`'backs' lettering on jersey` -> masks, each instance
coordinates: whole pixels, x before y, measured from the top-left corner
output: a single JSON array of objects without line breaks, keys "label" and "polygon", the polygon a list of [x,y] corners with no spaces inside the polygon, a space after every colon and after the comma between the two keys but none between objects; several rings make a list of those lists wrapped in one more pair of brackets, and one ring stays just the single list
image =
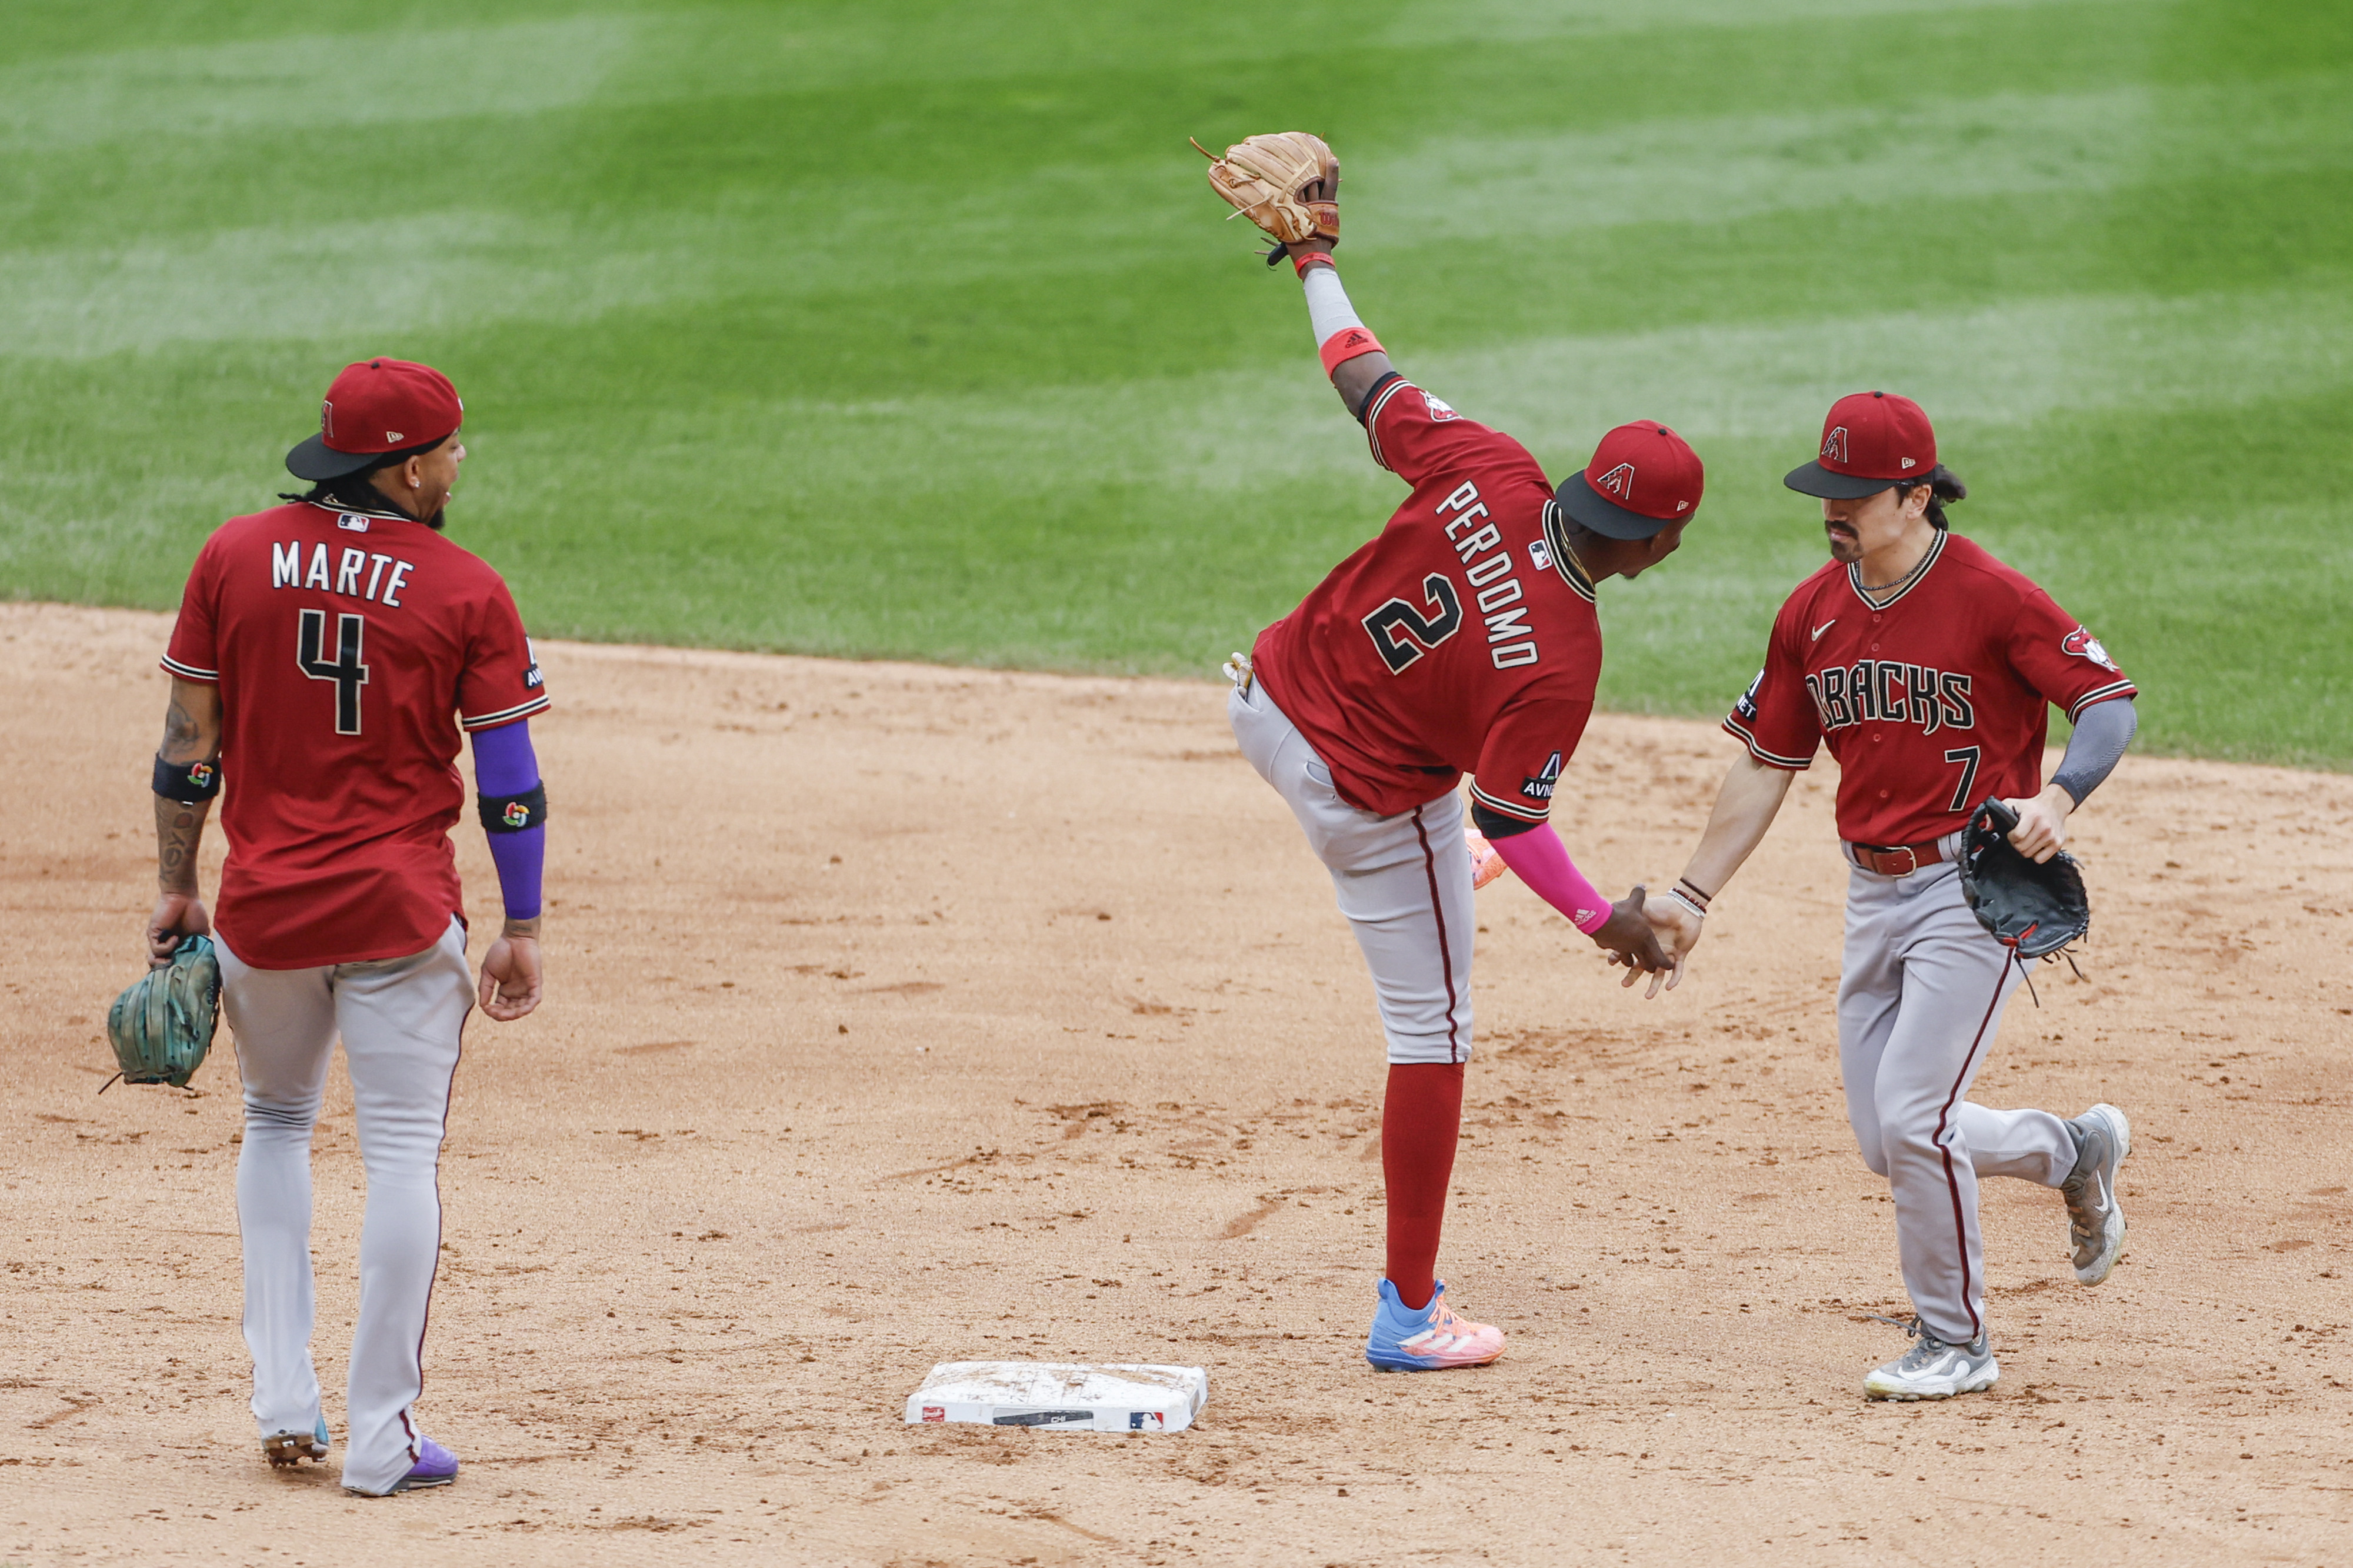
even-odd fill
[{"label": "'backs' lettering on jersey", "polygon": [[176,678],[218,684],[224,716],[222,823],[229,844],[216,914],[222,941],[254,967],[285,969],[405,956],[431,946],[463,906],[448,834],[465,801],[457,763],[461,733],[523,721],[549,706],[540,672],[508,588],[489,565],[420,522],[295,503],[225,522],[198,552],[163,666]]},{"label": "'backs' lettering on jersey", "polygon": [[1823,743],[1840,763],[1837,829],[1847,841],[1882,846],[1925,843],[1965,826],[1969,812],[1988,796],[2027,797],[2039,792],[2050,705],[2058,704],[2072,720],[2094,703],[2137,693],[2098,641],[2030,580],[1967,539],[1939,531],[1922,575],[1894,601],[1875,606],[1862,595],[1855,568],[1831,563],[1798,586],[1776,618],[1763,670],[1724,724],[1760,762],[1788,770],[1805,769]]},{"label": "'backs' lettering on jersey", "polygon": [[1450,792],[1470,773],[1477,804],[1532,824],[1546,821],[1563,760],[1573,753],[1591,711],[1602,650],[1591,582],[1547,537],[1544,516],[1553,490],[1534,458],[1513,437],[1460,416],[1446,404],[1399,377],[1377,389],[1365,421],[1374,458],[1413,487],[1381,533],[1339,564],[1293,613],[1261,634],[1252,657],[1261,682],[1333,772],[1336,791],[1353,805],[1385,816],[1405,812]]}]

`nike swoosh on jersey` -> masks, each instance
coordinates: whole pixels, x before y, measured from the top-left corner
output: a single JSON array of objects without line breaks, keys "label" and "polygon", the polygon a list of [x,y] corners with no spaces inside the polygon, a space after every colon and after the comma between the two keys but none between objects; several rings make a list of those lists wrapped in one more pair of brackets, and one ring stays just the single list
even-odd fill
[{"label": "nike swoosh on jersey", "polygon": [[1826,622],[1812,631],[1810,640],[1817,641],[1836,623],[1836,616],[1830,621]]}]

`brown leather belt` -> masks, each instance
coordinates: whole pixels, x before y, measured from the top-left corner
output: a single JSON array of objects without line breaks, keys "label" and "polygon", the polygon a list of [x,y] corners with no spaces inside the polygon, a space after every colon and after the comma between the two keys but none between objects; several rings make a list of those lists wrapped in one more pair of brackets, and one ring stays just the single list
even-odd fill
[{"label": "brown leather belt", "polygon": [[1923,867],[1936,864],[1945,859],[1942,840],[1936,840],[1915,845],[1896,847],[1870,846],[1849,842],[1846,847],[1854,864],[1877,874],[1893,877],[1908,876]]}]

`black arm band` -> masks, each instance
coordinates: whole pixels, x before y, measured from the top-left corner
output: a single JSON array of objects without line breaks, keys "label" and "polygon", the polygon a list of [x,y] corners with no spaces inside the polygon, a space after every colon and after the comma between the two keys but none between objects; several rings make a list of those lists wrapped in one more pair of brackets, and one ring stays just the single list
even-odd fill
[{"label": "black arm band", "polygon": [[1516,836],[1531,831],[1544,824],[1502,814],[1474,800],[1471,809],[1474,826],[1491,841]]},{"label": "black arm band", "polygon": [[221,772],[216,759],[207,759],[184,764],[167,762],[159,755],[154,763],[152,788],[155,795],[184,805],[193,805],[209,801],[216,796],[220,788]]},{"label": "black arm band", "polygon": [[486,832],[494,834],[521,832],[543,826],[547,819],[547,801],[543,783],[522,794],[505,796],[478,795],[480,820]]},{"label": "black arm band", "polygon": [[1377,379],[1366,392],[1363,399],[1352,412],[1361,426],[1365,422],[1366,411],[1371,407],[1380,391],[1391,382],[1403,379],[1401,373],[1391,370]]}]

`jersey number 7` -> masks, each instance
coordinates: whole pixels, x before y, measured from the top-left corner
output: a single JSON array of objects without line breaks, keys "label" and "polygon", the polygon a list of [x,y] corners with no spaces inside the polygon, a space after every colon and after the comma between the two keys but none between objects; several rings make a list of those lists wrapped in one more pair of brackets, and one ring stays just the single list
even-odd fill
[{"label": "jersey number 7", "polygon": [[360,614],[345,613],[337,615],[336,658],[331,664],[323,658],[327,611],[303,608],[300,613],[297,662],[301,673],[311,679],[332,682],[336,687],[335,731],[344,736],[361,733],[360,688],[369,681],[369,667],[362,661],[364,619]]},{"label": "jersey number 7", "polygon": [[1432,573],[1424,577],[1423,589],[1430,615],[1427,616],[1402,598],[1392,598],[1364,617],[1363,623],[1376,648],[1392,674],[1398,674],[1458,632],[1464,618],[1459,596],[1451,582],[1442,574]]},{"label": "jersey number 7", "polygon": [[1973,745],[1948,750],[1943,754],[1946,763],[1961,764],[1962,773],[1948,805],[1948,811],[1960,814],[1970,809],[1974,783],[1979,768],[1981,747]]}]

